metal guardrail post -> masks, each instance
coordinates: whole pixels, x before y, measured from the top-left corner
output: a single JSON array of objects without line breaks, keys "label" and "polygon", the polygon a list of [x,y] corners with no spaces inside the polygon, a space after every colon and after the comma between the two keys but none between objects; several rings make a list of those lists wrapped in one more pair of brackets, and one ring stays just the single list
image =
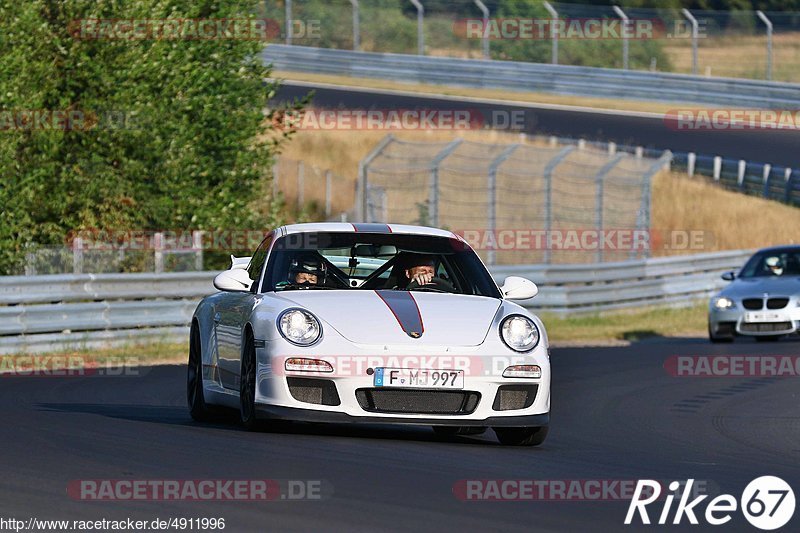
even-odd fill
[{"label": "metal guardrail post", "polygon": [[681,11],[684,16],[689,20],[692,26],[692,74],[696,75],[698,72],[698,48],[699,28],[699,24],[697,20],[688,9],[684,8]]},{"label": "metal guardrail post", "polygon": [[552,18],[551,22],[549,26],[551,30],[551,48],[552,46],[551,55],[551,63],[555,65],[558,64],[558,51],[559,45],[558,32],[554,31],[554,24],[555,20],[558,20],[558,13],[549,2],[545,0],[543,3],[544,8],[546,9]]},{"label": "metal guardrail post", "polygon": [[788,204],[791,203],[792,187],[792,168],[786,168],[784,172],[785,186],[785,197],[784,201]]},{"label": "metal guardrail post", "polygon": [[614,5],[612,7],[614,11],[622,20],[623,29],[622,34],[623,56],[623,69],[628,71],[629,65],[629,51],[628,32],[630,31],[629,18],[619,6]]},{"label": "metal guardrail post", "polygon": [[744,181],[746,170],[746,160],[739,160],[738,164],[737,183],[740,190],[744,188]]},{"label": "metal guardrail post", "polygon": [[489,22],[490,12],[486,5],[480,0],[474,0],[474,2],[481,11],[483,16],[483,24],[482,47],[482,54],[484,59],[489,59],[490,55],[488,33],[489,29],[488,28]]},{"label": "metal guardrail post", "polygon": [[[595,206],[595,227],[601,235],[604,227],[604,183],[606,175],[625,157],[625,153],[617,155],[602,167],[595,176],[596,191]],[[602,239],[599,239],[596,257],[596,262],[603,262],[604,256],[604,252],[602,244]]]},{"label": "metal guardrail post", "polygon": [[359,0],[350,0],[351,4],[353,8],[353,15],[352,13],[353,21],[353,50],[357,52],[360,48],[360,11]]},{"label": "metal guardrail post", "polygon": [[193,246],[195,255],[195,271],[202,271],[204,262],[203,239],[204,231],[192,231]]},{"label": "metal guardrail post", "polygon": [[293,32],[292,9],[292,0],[285,0],[285,43],[288,45],[292,45]]},{"label": "metal guardrail post", "polygon": [[81,274],[83,270],[83,239],[77,236],[73,241],[73,274]]},{"label": "metal guardrail post", "polygon": [[765,164],[763,168],[762,181],[763,179],[763,197],[767,199],[769,198],[769,180],[772,166],[769,164]]},{"label": "metal guardrail post", "polygon": [[773,24],[762,10],[757,10],[756,13],[758,17],[763,21],[766,26],[767,44],[767,55],[766,80],[772,80],[773,50],[772,35],[773,37]]},{"label": "metal guardrail post", "polygon": [[464,140],[460,138],[451,142],[433,158],[430,168],[428,210],[429,224],[434,227],[439,227],[439,167],[442,161],[450,155]]},{"label": "metal guardrail post", "polygon": [[358,193],[357,197],[360,199],[356,215],[359,222],[371,222],[367,219],[368,215],[368,178],[369,166],[375,158],[377,158],[390,143],[394,141],[394,136],[389,134],[359,163],[358,176]]},{"label": "metal guardrail post", "polygon": [[696,154],[693,152],[689,152],[687,155],[687,173],[689,177],[693,177],[695,172],[696,162]]},{"label": "metal guardrail post", "polygon": [[417,10],[417,29],[418,51],[418,55],[425,55],[424,48],[424,8],[419,0],[410,0],[411,2]]},{"label": "metal guardrail post", "polygon": [[326,183],[325,204],[325,211],[326,217],[330,217],[331,213],[332,193],[332,172],[328,169],[325,174]]},{"label": "metal guardrail post", "polygon": [[566,146],[559,153],[548,162],[544,170],[545,190],[545,239],[544,262],[549,263],[551,259],[551,252],[549,248],[550,232],[552,228],[552,175],[555,169],[571,152],[575,150],[575,146]]},{"label": "metal guardrail post", "polygon": [[154,272],[159,274],[164,272],[164,236],[162,232],[156,232],[153,236],[154,262]]},{"label": "metal guardrail post", "polygon": [[[496,242],[496,179],[499,166],[509,158],[521,145],[519,144],[513,144],[500,153],[491,163],[488,170],[488,177],[487,192],[488,190],[487,228],[492,238],[492,242]],[[490,248],[487,253],[487,264],[492,265],[496,263],[496,251]]]},{"label": "metal guardrail post", "polygon": [[298,210],[302,210],[305,204],[304,197],[305,188],[304,183],[305,180],[304,163],[303,161],[298,161],[297,168],[297,206]]}]

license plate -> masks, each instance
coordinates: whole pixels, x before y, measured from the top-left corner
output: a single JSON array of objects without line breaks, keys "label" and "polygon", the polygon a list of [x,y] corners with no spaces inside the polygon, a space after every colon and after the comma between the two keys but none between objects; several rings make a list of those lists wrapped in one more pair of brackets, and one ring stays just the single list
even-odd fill
[{"label": "license plate", "polygon": [[745,314],[745,322],[749,323],[780,322],[785,322],[789,320],[781,313],[777,312],[749,312]]},{"label": "license plate", "polygon": [[374,387],[426,388],[441,389],[464,389],[464,370],[403,369],[399,368],[382,368],[375,368],[374,381]]}]

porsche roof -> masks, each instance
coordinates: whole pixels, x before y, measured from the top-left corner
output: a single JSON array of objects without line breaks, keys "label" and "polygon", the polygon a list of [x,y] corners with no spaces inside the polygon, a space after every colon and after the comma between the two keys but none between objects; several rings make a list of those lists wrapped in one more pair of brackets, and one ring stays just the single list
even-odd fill
[{"label": "porsche roof", "polygon": [[453,232],[446,230],[422,226],[397,224],[363,223],[326,222],[322,223],[309,223],[285,225],[277,229],[282,235],[299,233],[320,232],[365,233],[386,233],[409,234],[435,236],[450,238],[459,238]]}]

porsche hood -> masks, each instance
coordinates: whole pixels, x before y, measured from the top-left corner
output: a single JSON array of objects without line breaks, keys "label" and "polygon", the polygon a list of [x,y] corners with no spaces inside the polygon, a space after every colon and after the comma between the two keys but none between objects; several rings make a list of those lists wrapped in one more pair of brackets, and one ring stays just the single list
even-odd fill
[{"label": "porsche hood", "polygon": [[323,322],[323,329],[327,324],[351,342],[361,344],[378,344],[411,345],[421,343],[428,345],[459,346],[474,346],[482,344],[493,322],[494,317],[502,302],[496,298],[415,291],[411,292],[387,290],[337,291],[335,295],[331,291],[300,290],[280,293],[279,297],[295,305],[309,310]]}]

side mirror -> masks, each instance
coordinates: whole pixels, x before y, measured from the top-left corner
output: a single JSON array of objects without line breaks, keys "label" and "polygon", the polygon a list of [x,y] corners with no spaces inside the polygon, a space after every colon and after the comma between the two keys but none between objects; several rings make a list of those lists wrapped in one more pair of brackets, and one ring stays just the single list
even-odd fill
[{"label": "side mirror", "polygon": [[238,268],[234,268],[222,272],[216,276],[213,282],[215,288],[222,291],[231,292],[246,292],[250,290],[253,282],[249,277],[248,271]]},{"label": "side mirror", "polygon": [[525,278],[514,276],[510,276],[505,279],[503,285],[500,289],[504,297],[505,298],[511,300],[523,300],[535,297],[538,293],[538,288],[535,283]]},{"label": "side mirror", "polygon": [[729,271],[722,274],[721,278],[726,281],[733,281],[735,278],[735,272],[733,271]]}]

